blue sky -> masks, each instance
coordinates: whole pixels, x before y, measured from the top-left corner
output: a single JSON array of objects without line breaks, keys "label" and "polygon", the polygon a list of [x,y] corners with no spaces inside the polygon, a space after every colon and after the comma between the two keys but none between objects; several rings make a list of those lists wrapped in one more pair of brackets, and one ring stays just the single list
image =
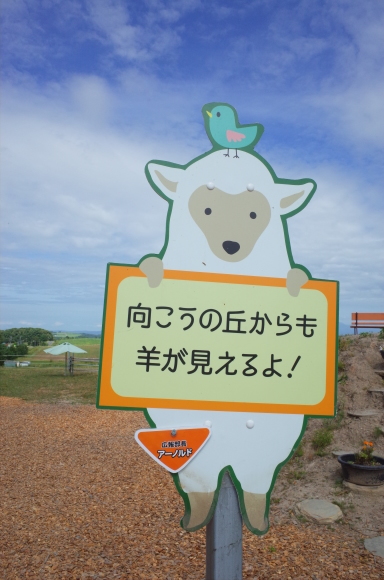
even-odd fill
[{"label": "blue sky", "polygon": [[269,161],[279,177],[295,179],[310,177],[319,185],[311,204],[288,223],[294,260],[305,265],[315,277],[340,280],[340,321],[349,323],[351,311],[384,311],[384,196],[383,192],[384,106],[384,4],[371,0],[362,3],[349,0],[287,0],[225,1],[41,0],[7,0],[2,9],[3,46],[1,200],[2,208],[1,327],[38,326],[55,330],[97,330],[101,329],[106,262],[136,263],[145,253],[158,252],[163,245],[166,204],[154,194],[145,180],[144,165],[151,159],[163,159],[183,164],[210,148],[200,111],[205,102],[222,101],[233,104],[242,123],[262,122],[266,131],[255,149]]}]

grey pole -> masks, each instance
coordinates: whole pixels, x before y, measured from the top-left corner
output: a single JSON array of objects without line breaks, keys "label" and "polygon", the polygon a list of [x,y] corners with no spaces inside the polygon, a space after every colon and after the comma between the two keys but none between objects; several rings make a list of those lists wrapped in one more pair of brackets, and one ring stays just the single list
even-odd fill
[{"label": "grey pole", "polygon": [[223,477],[217,505],[213,516],[206,528],[206,580],[242,580],[242,517],[240,511],[237,493],[228,471],[226,471]]}]

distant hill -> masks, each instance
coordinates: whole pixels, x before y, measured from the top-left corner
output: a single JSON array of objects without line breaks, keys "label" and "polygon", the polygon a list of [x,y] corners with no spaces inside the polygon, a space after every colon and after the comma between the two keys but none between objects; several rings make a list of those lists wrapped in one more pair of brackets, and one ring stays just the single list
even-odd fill
[{"label": "distant hill", "polygon": [[101,332],[99,331],[52,331],[53,334],[56,339],[71,338],[96,338],[101,336]]}]

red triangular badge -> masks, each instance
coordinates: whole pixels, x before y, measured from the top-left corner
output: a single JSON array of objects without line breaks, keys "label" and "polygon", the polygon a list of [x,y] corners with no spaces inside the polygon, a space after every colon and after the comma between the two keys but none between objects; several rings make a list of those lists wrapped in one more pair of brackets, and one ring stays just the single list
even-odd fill
[{"label": "red triangular badge", "polygon": [[196,428],[176,428],[172,430],[168,429],[144,429],[136,431],[135,438],[139,445],[158,463],[172,473],[177,473],[187,465],[196,455],[202,448],[209,439],[211,432],[208,427],[198,427]]}]

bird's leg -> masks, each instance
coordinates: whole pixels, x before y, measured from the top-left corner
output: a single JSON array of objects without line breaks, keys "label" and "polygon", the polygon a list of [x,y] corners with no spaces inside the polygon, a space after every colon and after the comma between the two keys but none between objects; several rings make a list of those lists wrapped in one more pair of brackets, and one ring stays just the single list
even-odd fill
[{"label": "bird's leg", "polygon": [[229,157],[229,147],[227,150],[227,153],[223,155]]},{"label": "bird's leg", "polygon": [[236,154],[235,154],[234,158],[239,158],[239,156],[237,154],[237,149],[235,149]]}]

